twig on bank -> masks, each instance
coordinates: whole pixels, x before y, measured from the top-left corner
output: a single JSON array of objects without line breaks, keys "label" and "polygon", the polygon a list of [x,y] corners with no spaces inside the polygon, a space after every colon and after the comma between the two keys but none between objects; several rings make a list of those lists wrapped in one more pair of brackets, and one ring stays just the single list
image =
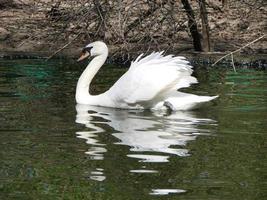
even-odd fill
[{"label": "twig on bank", "polygon": [[59,49],[47,58],[46,61],[50,59],[58,53],[64,49],[69,45],[76,39],[77,39],[77,38],[82,32],[81,30],[75,37],[61,48]]},{"label": "twig on bank", "polygon": [[235,74],[236,72],[236,70],[234,62],[234,57],[232,53],[231,55],[232,64]]},{"label": "twig on bank", "polygon": [[263,35],[249,43],[245,45],[234,51],[229,53],[222,57],[212,64],[212,66],[216,65],[216,64],[225,58],[230,55],[232,56],[232,63],[235,71],[235,68],[233,62],[233,54],[238,52],[252,44],[256,42],[265,37],[265,34]]}]

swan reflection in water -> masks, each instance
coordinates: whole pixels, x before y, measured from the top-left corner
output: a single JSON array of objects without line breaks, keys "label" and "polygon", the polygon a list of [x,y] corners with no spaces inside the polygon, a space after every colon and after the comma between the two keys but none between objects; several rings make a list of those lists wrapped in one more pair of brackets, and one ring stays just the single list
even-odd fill
[{"label": "swan reflection in water", "polygon": [[[119,142],[114,143],[117,145],[125,145],[131,148],[126,156],[138,159],[139,162],[168,162],[170,155],[175,155],[183,157],[190,155],[188,150],[185,147],[188,141],[194,140],[199,135],[210,134],[208,130],[199,127],[203,125],[216,125],[216,121],[209,119],[197,118],[193,112],[175,112],[168,115],[166,112],[148,112],[144,111],[115,109],[76,104],[76,109],[77,111],[76,122],[85,125],[89,130],[77,132],[77,137],[85,139],[87,144],[91,146],[86,153],[90,156],[91,159],[100,160],[104,159],[104,155],[108,150],[105,146],[105,144],[98,140],[98,134],[108,132],[102,128],[104,123],[114,129],[112,134]],[[155,173],[155,170],[139,169],[135,170],[131,170],[131,172],[140,173]],[[95,179],[103,180],[103,176],[99,176]],[[101,170],[93,173],[103,173]]]}]

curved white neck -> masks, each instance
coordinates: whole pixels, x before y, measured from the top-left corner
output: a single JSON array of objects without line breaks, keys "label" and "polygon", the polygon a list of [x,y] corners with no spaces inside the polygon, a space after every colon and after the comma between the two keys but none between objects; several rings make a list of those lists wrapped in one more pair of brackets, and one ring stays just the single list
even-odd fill
[{"label": "curved white neck", "polygon": [[92,80],[98,71],[105,62],[107,58],[108,54],[108,52],[102,54],[97,56],[88,64],[86,68],[83,72],[78,81],[76,89],[76,102],[82,104],[89,104],[94,103],[91,101],[94,101],[96,96],[90,95],[89,90],[90,84]]}]

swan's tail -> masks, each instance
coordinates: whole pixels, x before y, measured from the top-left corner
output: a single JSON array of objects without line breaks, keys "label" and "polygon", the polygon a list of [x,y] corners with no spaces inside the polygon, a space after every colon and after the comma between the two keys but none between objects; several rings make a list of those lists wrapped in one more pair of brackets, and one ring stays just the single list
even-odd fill
[{"label": "swan's tail", "polygon": [[184,93],[180,93],[179,97],[170,97],[164,101],[164,106],[174,111],[179,110],[189,110],[193,109],[197,107],[202,103],[208,102],[218,97],[219,96],[201,96],[189,94]]}]

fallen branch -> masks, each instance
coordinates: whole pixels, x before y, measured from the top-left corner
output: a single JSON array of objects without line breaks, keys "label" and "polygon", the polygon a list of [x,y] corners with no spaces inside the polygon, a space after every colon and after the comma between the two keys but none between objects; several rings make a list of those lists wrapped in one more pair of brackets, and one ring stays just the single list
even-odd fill
[{"label": "fallen branch", "polygon": [[58,53],[64,49],[68,46],[76,39],[77,39],[77,38],[81,33],[83,31],[80,31],[71,41],[66,44],[61,48],[59,49],[47,58],[46,61],[50,59]]},{"label": "fallen branch", "polygon": [[[233,63],[233,54],[238,52],[252,44],[256,42],[265,37],[265,34],[263,35],[249,43],[245,45],[234,51],[229,53],[222,57],[212,64],[212,66],[216,65],[216,64],[228,56],[232,55],[231,56],[232,60],[232,65]],[[234,68],[234,65],[233,66]],[[235,68],[234,69],[235,71]]]},{"label": "fallen branch", "polygon": [[233,54],[231,54],[231,58],[232,64],[234,71],[235,73],[236,71],[236,70],[234,62],[234,58]]}]

